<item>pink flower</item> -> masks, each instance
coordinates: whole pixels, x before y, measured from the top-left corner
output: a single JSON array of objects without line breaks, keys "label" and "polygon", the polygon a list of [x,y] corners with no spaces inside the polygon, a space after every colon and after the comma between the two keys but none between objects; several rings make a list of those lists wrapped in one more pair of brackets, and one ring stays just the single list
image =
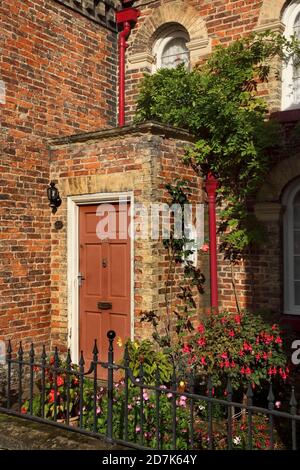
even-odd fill
[{"label": "pink flower", "polygon": [[145,393],[144,391],[143,396],[144,401],[148,401],[149,399],[148,393],[146,391]]},{"label": "pink flower", "polygon": [[230,363],[229,360],[226,360],[225,363],[225,367],[228,368],[230,367]]},{"label": "pink flower", "polygon": [[273,331],[276,331],[278,328],[279,327],[275,324],[273,324],[271,328]]},{"label": "pink flower", "polygon": [[236,336],[235,335],[235,334],[234,330],[230,330],[229,332],[229,336],[232,337]]},{"label": "pink flower", "polygon": [[173,394],[171,393],[167,393],[166,397],[167,395],[167,398],[172,398],[173,396]]},{"label": "pink flower", "polygon": [[202,252],[208,252],[209,250],[209,245],[206,243],[202,245],[200,249]]},{"label": "pink flower", "polygon": [[275,343],[278,344],[280,344],[281,346],[282,342],[282,340],[279,336],[275,339]]},{"label": "pink flower", "polygon": [[197,329],[200,334],[203,334],[205,330],[205,328],[203,324],[199,324],[199,327],[198,325]]},{"label": "pink flower", "polygon": [[141,430],[140,426],[136,426],[135,431],[136,432],[140,432]]},{"label": "pink flower", "polygon": [[203,355],[200,360],[201,365],[207,365],[206,360],[206,359]]},{"label": "pink flower", "polygon": [[235,315],[234,320],[236,324],[240,325],[241,323],[241,316],[239,315]]},{"label": "pink flower", "polygon": [[180,395],[179,403],[178,401],[179,406],[186,407],[186,402],[187,398],[186,397],[182,395],[181,397]]},{"label": "pink flower", "polygon": [[276,401],[275,404],[275,406],[278,410],[281,406],[281,402],[280,401]]},{"label": "pink flower", "polygon": [[223,353],[219,356],[223,359],[227,359],[228,357],[227,353],[225,352]]},{"label": "pink flower", "polygon": [[255,356],[255,358],[257,361],[260,360],[261,356],[260,353],[257,353]]}]

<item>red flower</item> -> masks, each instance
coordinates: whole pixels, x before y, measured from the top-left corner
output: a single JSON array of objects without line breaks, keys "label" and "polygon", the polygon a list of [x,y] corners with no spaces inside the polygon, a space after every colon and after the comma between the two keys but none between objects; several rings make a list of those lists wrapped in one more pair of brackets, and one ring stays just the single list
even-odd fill
[{"label": "red flower", "polygon": [[24,414],[28,413],[27,412],[26,406],[25,408],[24,405],[21,409],[21,413]]},{"label": "red flower", "polygon": [[235,315],[234,320],[236,324],[240,325],[241,323],[241,315]]},{"label": "red flower", "polygon": [[278,325],[274,324],[273,324],[271,328],[274,332],[275,331],[278,329]]},{"label": "red flower", "polygon": [[225,363],[225,367],[228,368],[230,367],[230,363],[229,360],[226,360]]},{"label": "red flower", "polygon": [[203,355],[200,360],[202,366],[203,365],[207,365],[206,360],[206,359]]},{"label": "red flower", "polygon": [[259,352],[258,354],[256,354],[255,358],[257,361],[260,360],[261,356]]},{"label": "red flower", "polygon": [[235,334],[234,330],[230,330],[229,335],[230,337],[234,337],[235,335]]},{"label": "red flower", "polygon": [[57,386],[59,387],[63,385],[64,383],[64,379],[60,376],[58,376],[57,379]]},{"label": "red flower", "polygon": [[227,359],[228,357],[227,353],[225,352],[223,353],[219,356],[223,359]]},{"label": "red flower", "polygon": [[268,355],[265,351],[263,354],[263,359],[267,361],[268,359]]},{"label": "red flower", "polygon": [[243,347],[244,351],[250,352],[252,351],[252,347],[249,343],[245,342],[244,343]]},{"label": "red flower", "polygon": [[275,339],[275,343],[280,344],[281,346],[282,342],[282,340],[279,336]]},{"label": "red flower", "polygon": [[206,340],[203,338],[201,338],[197,340],[197,344],[202,347],[203,346],[207,345],[206,344]]},{"label": "red flower", "polygon": [[[54,402],[55,398],[55,393],[54,389],[51,389],[48,396],[49,396],[49,402],[52,403]],[[57,392],[57,396],[59,396],[59,392]]]},{"label": "red flower", "polygon": [[247,367],[245,370],[245,374],[247,375],[251,375],[252,372],[251,371],[250,367]]},{"label": "red flower", "polygon": [[188,345],[184,345],[182,349],[182,352],[186,353],[190,353],[191,351],[191,347]]},{"label": "red flower", "polygon": [[199,327],[198,325],[197,329],[200,334],[203,334],[205,330],[205,328],[203,324],[199,324]]},{"label": "red flower", "polygon": [[224,324],[227,322],[227,318],[225,316],[221,318],[221,323]]}]

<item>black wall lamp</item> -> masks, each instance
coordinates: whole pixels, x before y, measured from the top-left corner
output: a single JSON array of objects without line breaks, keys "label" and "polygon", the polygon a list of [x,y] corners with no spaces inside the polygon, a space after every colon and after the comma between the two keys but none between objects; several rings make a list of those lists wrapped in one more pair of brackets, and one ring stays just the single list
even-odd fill
[{"label": "black wall lamp", "polygon": [[52,213],[55,214],[57,210],[57,208],[61,205],[62,201],[60,197],[58,189],[56,187],[54,182],[50,182],[50,186],[47,189],[47,195],[50,203],[49,205],[52,209]]}]

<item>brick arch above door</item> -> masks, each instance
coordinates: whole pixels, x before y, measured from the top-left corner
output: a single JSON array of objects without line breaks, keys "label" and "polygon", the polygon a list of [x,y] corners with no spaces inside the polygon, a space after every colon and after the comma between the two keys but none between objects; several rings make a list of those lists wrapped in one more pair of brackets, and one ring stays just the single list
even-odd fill
[{"label": "brick arch above door", "polygon": [[193,7],[186,5],[186,2],[178,0],[171,4],[163,4],[142,22],[139,28],[132,38],[128,55],[129,68],[134,69],[147,68],[151,69],[153,60],[152,49],[158,31],[165,25],[176,23],[184,27],[189,35],[190,40],[187,46],[190,52],[190,58],[192,66],[198,61],[200,57],[207,54],[211,51],[210,42],[205,21]]}]

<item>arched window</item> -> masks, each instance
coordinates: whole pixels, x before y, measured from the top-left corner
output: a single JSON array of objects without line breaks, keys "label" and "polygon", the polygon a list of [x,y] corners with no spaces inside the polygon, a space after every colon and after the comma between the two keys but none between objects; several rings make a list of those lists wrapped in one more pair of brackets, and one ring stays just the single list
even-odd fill
[{"label": "arched window", "polygon": [[295,314],[300,315],[300,180],[298,179],[288,187],[284,194],[283,201],[285,208],[284,221],[284,307],[284,312],[288,314]]},{"label": "arched window", "polygon": [[[296,62],[292,57],[283,67],[282,78],[282,110],[297,108],[300,107],[300,67],[299,58]],[[300,40],[300,0],[295,0],[288,5],[283,15],[282,21],[285,25],[285,35],[287,39],[294,35]]]},{"label": "arched window", "polygon": [[186,44],[189,42],[189,36],[185,29],[180,24],[172,24],[163,28],[158,34],[153,47],[153,53],[155,60],[153,71],[155,71],[161,68],[174,68],[183,63],[188,69],[190,65],[189,51]]}]

